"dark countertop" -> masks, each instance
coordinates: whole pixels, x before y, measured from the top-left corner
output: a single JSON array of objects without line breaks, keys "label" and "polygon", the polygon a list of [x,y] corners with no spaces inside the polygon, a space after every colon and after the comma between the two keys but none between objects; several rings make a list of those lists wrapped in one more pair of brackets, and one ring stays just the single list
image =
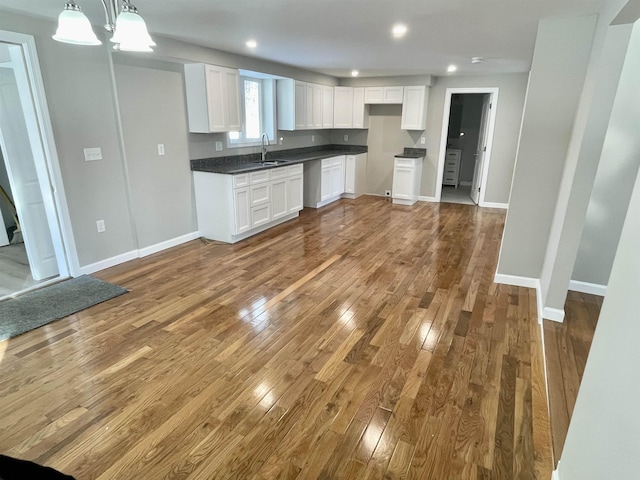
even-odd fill
[{"label": "dark countertop", "polygon": [[395,155],[396,158],[421,158],[426,156],[426,149],[420,148],[409,148],[405,147],[403,152],[404,153]]},{"label": "dark countertop", "polygon": [[260,153],[251,154],[191,160],[191,170],[205,172],[225,174],[236,174],[273,168],[342,155],[352,155],[368,152],[367,146],[349,145],[324,145],[318,146],[268,152],[266,161],[278,161],[279,165],[264,165],[260,163]]}]

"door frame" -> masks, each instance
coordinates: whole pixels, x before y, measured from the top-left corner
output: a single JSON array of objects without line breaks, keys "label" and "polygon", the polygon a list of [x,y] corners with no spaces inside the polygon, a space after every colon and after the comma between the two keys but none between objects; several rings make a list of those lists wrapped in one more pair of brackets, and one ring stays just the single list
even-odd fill
[{"label": "door frame", "polygon": [[45,202],[47,210],[55,213],[60,235],[51,234],[59,267],[59,278],[64,278],[81,274],[68,206],[51,122],[34,36],[26,34],[0,30],[0,42],[9,43],[21,46],[23,51],[27,77],[30,83],[36,119],[42,144],[42,151],[33,151],[36,164],[45,165],[48,173],[51,191],[51,196],[46,195]]},{"label": "door frame", "polygon": [[499,87],[472,87],[470,88],[447,88],[445,94],[445,101],[441,134],[440,149],[439,153],[436,180],[437,180],[436,189],[435,201],[440,203],[442,192],[442,182],[444,171],[450,114],[452,97],[455,94],[491,94],[490,100],[491,106],[487,128],[486,150],[482,167],[480,187],[480,194],[478,206],[483,207],[488,207],[493,205],[485,201],[486,187],[493,144],[499,92]]}]

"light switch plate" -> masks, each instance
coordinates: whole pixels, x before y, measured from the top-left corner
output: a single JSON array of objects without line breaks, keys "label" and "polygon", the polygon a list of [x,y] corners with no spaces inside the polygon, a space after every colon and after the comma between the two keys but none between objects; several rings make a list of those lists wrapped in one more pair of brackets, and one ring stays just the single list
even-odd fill
[{"label": "light switch plate", "polygon": [[102,159],[102,155],[101,148],[99,147],[94,147],[92,148],[86,148],[84,149],[84,153],[85,161],[93,161],[100,160]]},{"label": "light switch plate", "polygon": [[312,143],[315,142],[315,135],[311,135],[311,141]]},{"label": "light switch plate", "polygon": [[222,151],[223,149],[223,143],[220,141],[216,141],[215,144],[215,150],[218,151]]},{"label": "light switch plate", "polygon": [[426,141],[426,139],[424,136],[420,138],[420,143],[423,145],[425,145]]},{"label": "light switch plate", "polygon": [[96,223],[98,233],[102,233],[105,232],[106,229],[104,220],[97,220]]},{"label": "light switch plate", "polygon": [[158,155],[161,156],[165,155],[165,148],[164,144],[159,144],[157,145],[158,149]]},{"label": "light switch plate", "polygon": [[344,141],[348,141],[349,136],[348,135],[344,135]]}]

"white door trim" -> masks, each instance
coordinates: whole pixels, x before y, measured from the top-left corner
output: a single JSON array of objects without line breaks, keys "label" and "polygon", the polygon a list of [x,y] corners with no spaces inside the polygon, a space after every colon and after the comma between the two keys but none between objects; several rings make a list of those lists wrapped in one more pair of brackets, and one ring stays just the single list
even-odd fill
[{"label": "white door trim", "polygon": [[452,95],[457,94],[490,94],[492,107],[490,111],[486,145],[487,149],[485,155],[484,162],[481,174],[481,188],[479,202],[479,206],[484,207],[488,205],[485,199],[487,180],[491,157],[498,101],[499,87],[473,87],[471,88],[447,88],[445,94],[445,104],[443,114],[443,120],[441,132],[441,137],[436,180],[436,194],[435,198],[437,202],[441,202],[442,187],[448,132]]},{"label": "white door trim", "polygon": [[17,44],[22,46],[29,80],[31,84],[35,110],[42,140],[44,159],[49,170],[53,199],[58,218],[62,240],[54,238],[54,246],[57,252],[61,251],[65,253],[66,259],[59,259],[60,278],[80,275],[80,269],[75,242],[72,231],[72,226],[63,183],[48,106],[36,48],[36,43],[33,36],[9,31],[0,30],[0,42]]}]

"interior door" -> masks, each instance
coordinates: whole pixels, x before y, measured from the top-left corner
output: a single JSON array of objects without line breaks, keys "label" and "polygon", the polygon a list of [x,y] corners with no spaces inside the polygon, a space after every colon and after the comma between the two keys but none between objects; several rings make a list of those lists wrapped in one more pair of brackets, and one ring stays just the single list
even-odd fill
[{"label": "interior door", "polygon": [[[32,276],[36,281],[59,275],[58,263],[49,225],[49,221],[41,184],[48,185],[48,180],[40,178],[36,166],[24,107],[19,90],[16,72],[12,69],[2,66],[0,70],[0,141],[19,219]],[[35,135],[40,132],[30,132]],[[41,176],[47,173],[42,171]]]},{"label": "interior door", "polygon": [[479,204],[481,179],[483,169],[482,169],[486,147],[487,131],[489,123],[489,116],[491,105],[491,94],[485,94],[483,100],[482,112],[479,133],[478,142],[475,155],[476,158],[474,167],[474,171],[470,196],[475,204]]}]

